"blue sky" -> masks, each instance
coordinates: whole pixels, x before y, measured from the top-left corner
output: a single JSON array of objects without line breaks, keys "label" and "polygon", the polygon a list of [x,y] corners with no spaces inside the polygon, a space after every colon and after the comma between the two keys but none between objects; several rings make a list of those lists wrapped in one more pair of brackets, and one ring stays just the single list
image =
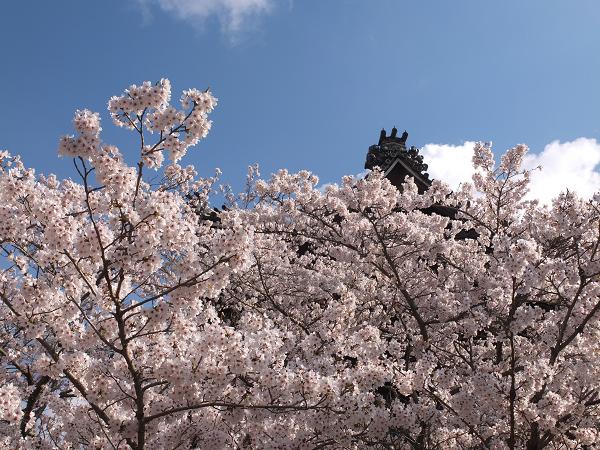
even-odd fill
[{"label": "blue sky", "polygon": [[581,159],[579,151],[590,157],[585,168],[592,184],[600,182],[595,168],[600,158],[600,101],[600,3],[596,0],[410,1],[374,0],[233,0],[31,1],[3,2],[0,17],[0,94],[3,106],[0,124],[0,148],[22,155],[26,164],[42,171],[72,177],[71,162],[55,156],[58,136],[72,132],[71,121],[74,110],[83,107],[102,112],[105,141],[118,144],[124,153],[135,153],[135,136],[112,126],[106,113],[106,101],[132,83],[169,77],[176,99],[182,89],[210,87],[220,101],[210,136],[189,152],[184,162],[194,164],[201,174],[212,174],[214,167],[222,168],[224,180],[241,189],[247,165],[258,162],[264,175],[283,167],[293,170],[308,169],[318,174],[323,182],[336,182],[342,175],[361,172],[368,146],[376,142],[381,127],[407,129],[411,145],[445,144],[448,149],[441,164],[450,165],[464,144],[476,140],[493,141],[496,152],[522,142],[540,155],[554,140],[572,145],[555,151]]}]

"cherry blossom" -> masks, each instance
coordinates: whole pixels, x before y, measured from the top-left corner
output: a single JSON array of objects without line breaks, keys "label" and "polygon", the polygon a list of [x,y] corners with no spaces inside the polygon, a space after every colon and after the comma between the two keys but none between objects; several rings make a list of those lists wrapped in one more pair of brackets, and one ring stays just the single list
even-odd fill
[{"label": "cherry blossom", "polygon": [[[600,196],[586,201],[566,191],[547,207],[525,199],[530,174],[520,167],[527,149],[521,145],[507,151],[496,166],[489,144],[476,145],[473,183],[454,192],[438,181],[423,195],[409,177],[399,190],[377,170],[361,180],[350,176],[322,189],[314,173],[280,171],[265,180],[252,165],[243,194],[227,193],[228,207],[216,212],[210,205],[219,177],[199,178],[194,167],[179,165],[186,151],[207,135],[216,100],[209,91],[184,90],[180,109],[172,106],[169,80],[129,87],[124,94],[108,101],[114,124],[130,129],[138,136],[137,164],[129,167],[119,149],[101,141],[100,114],[77,110],[73,123],[77,135],[60,138],[59,155],[74,158],[76,181],[38,174],[5,151],[0,152],[0,361],[0,446],[8,448],[242,448],[255,449],[594,448],[599,446],[600,334]],[[143,168],[158,170],[163,181],[151,185]],[[430,212],[442,204],[454,213],[449,217]]]}]

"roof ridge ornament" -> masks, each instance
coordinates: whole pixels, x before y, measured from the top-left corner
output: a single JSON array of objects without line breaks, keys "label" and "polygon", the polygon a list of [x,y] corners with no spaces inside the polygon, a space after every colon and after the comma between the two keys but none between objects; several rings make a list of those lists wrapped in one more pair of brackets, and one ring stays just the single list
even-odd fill
[{"label": "roof ridge ornament", "polygon": [[426,182],[430,184],[429,174],[425,172],[429,166],[423,162],[423,156],[419,153],[419,149],[413,146],[407,149],[406,144],[408,134],[406,130],[402,133],[401,137],[397,136],[397,128],[395,126],[388,137],[385,129],[381,130],[378,144],[369,147],[365,164],[365,169],[372,169],[377,166],[383,171],[387,171],[397,159],[401,159],[405,163]]}]

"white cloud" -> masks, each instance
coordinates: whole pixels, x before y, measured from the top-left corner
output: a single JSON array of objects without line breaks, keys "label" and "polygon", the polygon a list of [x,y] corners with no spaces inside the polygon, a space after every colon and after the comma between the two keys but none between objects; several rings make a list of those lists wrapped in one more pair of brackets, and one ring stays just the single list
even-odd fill
[{"label": "white cloud", "polygon": [[[567,190],[574,191],[584,198],[590,198],[596,191],[600,190],[600,172],[598,168],[600,161],[600,144],[595,139],[579,138],[573,141],[562,143],[555,141],[549,144],[539,153],[528,153],[524,161],[524,167],[531,170],[541,165],[541,170],[535,170],[532,174],[531,178],[529,198],[539,199],[542,203],[549,204],[558,194]],[[425,145],[421,151],[424,157],[424,161],[429,165],[429,172],[432,178],[443,180],[452,187],[456,189],[461,182],[470,181],[473,171],[471,160],[473,153],[474,142],[466,142],[462,145],[456,146],[451,145],[429,144]]]},{"label": "white cloud", "polygon": [[600,189],[600,174],[597,169],[600,162],[600,145],[595,139],[579,138],[573,141],[562,143],[555,141],[545,146],[544,150],[538,154],[531,153],[526,156],[524,164],[527,168],[534,168],[540,165],[542,169],[532,174],[530,186],[530,198],[538,198],[541,202],[549,204],[558,194],[567,190],[574,191],[584,198],[589,198]]},{"label": "white cloud", "polygon": [[424,161],[428,166],[428,172],[431,178],[441,180],[449,184],[452,188],[456,189],[460,183],[470,181],[473,173],[472,157],[473,157],[474,142],[466,142],[462,145],[458,146],[442,144],[427,144],[422,148],[420,152],[423,156]]},{"label": "white cloud", "polygon": [[151,4],[156,4],[163,10],[174,15],[180,19],[185,20],[197,25],[203,25],[206,20],[210,17],[216,16],[220,21],[223,31],[234,39],[240,32],[245,31],[256,18],[271,11],[274,5],[277,0],[137,0],[142,7],[145,15],[148,16],[148,6]]}]

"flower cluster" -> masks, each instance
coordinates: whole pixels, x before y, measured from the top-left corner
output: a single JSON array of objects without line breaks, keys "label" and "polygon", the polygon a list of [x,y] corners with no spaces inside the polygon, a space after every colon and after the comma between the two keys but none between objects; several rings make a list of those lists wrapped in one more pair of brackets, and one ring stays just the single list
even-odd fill
[{"label": "flower cluster", "polygon": [[21,394],[16,386],[11,382],[0,387],[0,420],[4,420],[10,424],[15,425],[20,421],[22,415],[20,406],[21,400]]},{"label": "flower cluster", "polygon": [[77,137],[71,136],[64,136],[60,139],[59,144],[58,152],[61,156],[89,158],[96,152],[100,145],[99,135],[101,130],[100,123],[100,118],[98,113],[94,113],[86,109],[82,110],[77,110],[74,117],[73,122],[75,128],[79,134]]},{"label": "flower cluster", "polygon": [[169,104],[171,93],[171,86],[169,80],[163,79],[154,85],[149,82],[145,82],[140,86],[132,85],[120,96],[115,96],[110,99],[108,107],[115,124],[138,132],[143,140],[145,131],[160,134],[158,140],[152,145],[143,146],[141,158],[144,164],[151,168],[160,168],[164,160],[163,151],[167,151],[170,160],[176,162],[183,158],[190,147],[195,145],[208,134],[212,124],[207,115],[212,112],[217,103],[216,98],[208,91],[203,92],[193,89],[184,91],[181,100],[182,111]]},{"label": "flower cluster", "polygon": [[162,110],[166,109],[171,97],[171,85],[169,79],[162,79],[154,85],[148,81],[143,82],[141,86],[133,85],[126,90],[122,96],[112,96],[108,103],[108,108],[113,118],[114,123],[119,126],[130,128],[134,127],[132,120],[136,115],[140,115],[146,110],[151,109]]}]

